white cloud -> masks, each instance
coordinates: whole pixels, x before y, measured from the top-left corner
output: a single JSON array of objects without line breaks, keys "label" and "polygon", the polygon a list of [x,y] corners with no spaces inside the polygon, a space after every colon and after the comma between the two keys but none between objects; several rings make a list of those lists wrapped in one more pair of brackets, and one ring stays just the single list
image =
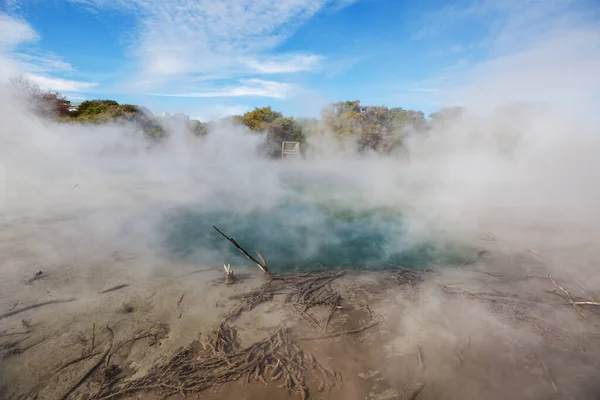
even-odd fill
[{"label": "white cloud", "polygon": [[55,54],[50,52],[37,50],[36,52],[31,50],[27,52],[18,52],[13,55],[24,71],[32,73],[73,72],[74,70],[73,66]]},{"label": "white cloud", "polygon": [[97,86],[97,83],[90,82],[86,82],[56,78],[33,74],[25,74],[25,77],[42,88],[62,92],[84,92],[88,90]]},{"label": "white cloud", "polygon": [[112,7],[133,14],[139,21],[130,50],[137,60],[139,69],[136,79],[149,90],[156,91],[158,84],[166,85],[169,80],[179,81],[200,75],[217,74],[231,78],[237,78],[253,74],[278,74],[310,71],[319,67],[321,59],[318,55],[306,54],[284,54],[273,56],[270,52],[287,38],[302,24],[321,10],[337,6],[346,6],[356,0],[289,0],[283,1],[265,0],[114,0],[70,0],[77,3],[99,8]]},{"label": "white cloud", "polygon": [[[510,1],[500,2],[493,7],[502,6],[503,14],[489,21],[496,28],[486,39],[483,48],[488,57],[475,61],[457,60],[456,64],[446,68],[437,75],[429,79],[427,87],[438,88],[440,92],[431,98],[445,105],[463,104],[486,112],[495,107],[524,102],[549,105],[582,113],[591,114],[600,97],[600,27],[592,15],[600,9],[591,7],[586,0],[551,0],[547,2],[528,1],[528,7],[521,7]],[[473,2],[483,8],[476,12],[473,5],[468,13],[460,14],[471,16],[487,12],[482,3]]]},{"label": "white cloud", "polygon": [[600,92],[600,29],[575,28],[568,30],[558,30],[536,40],[530,41],[527,47],[511,53],[476,64],[467,72],[468,84],[460,87],[450,87],[446,95],[455,102],[463,102],[485,109],[516,102],[542,103],[581,112],[596,106]]},{"label": "white cloud", "polygon": [[68,99],[68,100],[77,102],[79,101],[83,101],[88,99],[87,97],[79,93],[73,92],[75,93],[64,92],[61,94],[65,95]]},{"label": "white cloud", "polygon": [[423,21],[434,30],[427,34],[438,34],[454,25],[475,22],[489,26],[487,36],[479,38],[477,42],[456,43],[457,47],[444,53],[446,66],[421,81],[390,85],[388,89],[394,93],[388,97],[397,103],[415,101],[414,94],[420,94],[419,103],[440,107],[461,104],[485,112],[499,106],[523,102],[542,103],[583,113],[592,114],[600,98],[600,42],[600,27],[594,19],[600,7],[591,7],[587,0],[553,0],[543,1],[527,0],[523,3],[511,0],[487,1],[472,0],[461,7],[454,5],[426,15]]},{"label": "white cloud", "polygon": [[[26,46],[27,50],[21,50],[22,46],[37,41],[40,35],[26,22],[8,15],[0,13],[0,52],[1,80],[6,80],[22,73],[28,79],[42,88],[62,92],[82,92],[98,85],[94,83],[67,79],[47,75],[55,73],[70,73],[75,70],[72,66],[53,53],[41,50],[36,46]],[[13,0],[8,6],[13,8],[18,7],[19,3]]]},{"label": "white cloud", "polygon": [[274,81],[270,81],[259,79],[247,79],[241,81],[241,85],[216,88],[209,90],[168,94],[154,94],[158,96],[179,97],[214,98],[225,97],[262,97],[275,98],[279,99],[288,97],[295,89],[298,89],[296,85]]},{"label": "white cloud", "polygon": [[0,13],[0,48],[7,48],[9,49],[24,43],[35,41],[39,39],[39,35],[35,31],[27,22],[11,17],[5,14]]},{"label": "white cloud", "polygon": [[197,112],[191,114],[191,119],[203,121],[203,122],[217,120],[221,118],[230,116],[235,115],[241,115],[250,110],[247,106],[239,105],[228,106],[220,105],[213,105],[215,106],[203,107]]},{"label": "white cloud", "polygon": [[247,65],[260,73],[267,74],[296,73],[295,72],[311,71],[319,67],[322,57],[314,54],[300,54],[296,55],[292,55],[262,60],[252,60],[247,62]]}]

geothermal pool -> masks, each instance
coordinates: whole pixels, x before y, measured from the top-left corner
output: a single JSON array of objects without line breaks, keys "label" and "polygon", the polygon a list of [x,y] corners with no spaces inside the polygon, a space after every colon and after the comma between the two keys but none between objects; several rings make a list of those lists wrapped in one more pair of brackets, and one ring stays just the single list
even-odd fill
[{"label": "geothermal pool", "polygon": [[398,266],[409,268],[427,268],[437,265],[460,265],[472,257],[472,250],[456,244],[441,235],[415,235],[400,211],[383,208],[365,208],[358,210],[333,205],[293,201],[284,203],[268,209],[238,211],[220,210],[206,211],[201,207],[189,206],[169,212],[160,225],[162,250],[172,259],[206,265],[221,265],[228,262],[233,265],[248,264],[248,260],[212,227],[214,225],[234,239],[251,254],[260,251],[272,271],[307,271],[323,268],[388,269]]}]

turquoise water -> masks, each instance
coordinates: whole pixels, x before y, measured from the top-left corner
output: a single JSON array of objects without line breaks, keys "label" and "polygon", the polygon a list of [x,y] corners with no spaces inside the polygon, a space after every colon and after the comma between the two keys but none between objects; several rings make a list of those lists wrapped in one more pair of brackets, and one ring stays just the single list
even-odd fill
[{"label": "turquoise water", "polygon": [[269,268],[274,271],[307,271],[323,268],[389,269],[391,264],[411,268],[427,268],[433,265],[454,265],[463,263],[473,255],[470,250],[454,245],[448,240],[439,236],[415,240],[399,212],[387,209],[373,208],[357,211],[346,208],[326,205],[289,202],[267,210],[255,210],[241,213],[221,210],[208,212],[190,207],[174,210],[166,215],[160,227],[162,248],[169,258],[205,265],[229,263],[233,265],[251,265],[248,260],[212,227],[214,225],[236,241],[254,256],[257,249],[267,260]]}]

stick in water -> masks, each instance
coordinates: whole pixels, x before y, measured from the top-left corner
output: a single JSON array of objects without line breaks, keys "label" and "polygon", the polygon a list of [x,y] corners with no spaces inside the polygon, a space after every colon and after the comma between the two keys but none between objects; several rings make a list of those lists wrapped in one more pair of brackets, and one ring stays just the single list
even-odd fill
[{"label": "stick in water", "polygon": [[213,226],[213,228],[229,241],[241,252],[249,259],[253,262],[263,271],[265,275],[270,275],[270,272],[267,267],[266,263],[263,258],[259,252],[259,256],[263,262],[260,262],[253,257],[237,243],[234,239],[229,237],[217,228],[218,227]]}]

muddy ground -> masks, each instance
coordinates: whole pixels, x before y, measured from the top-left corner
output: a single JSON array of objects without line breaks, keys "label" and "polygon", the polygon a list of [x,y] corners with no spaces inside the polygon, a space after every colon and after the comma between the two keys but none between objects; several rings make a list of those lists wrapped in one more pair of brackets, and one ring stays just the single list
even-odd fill
[{"label": "muddy ground", "polygon": [[[600,307],[593,305],[574,306],[570,301],[599,301],[600,288],[591,286],[587,278],[560,274],[543,251],[508,246],[491,237],[478,243],[472,264],[460,266],[434,266],[424,275],[396,275],[401,269],[392,266],[388,272],[349,272],[331,282],[331,290],[341,295],[340,306],[330,318],[331,306],[314,306],[307,311],[319,328],[299,317],[281,293],[230,320],[242,349],[268,336],[282,326],[287,327],[292,341],[305,351],[312,353],[322,366],[340,373],[342,379],[328,379],[311,368],[306,369],[308,396],[315,399],[600,399],[600,384],[597,379],[600,368]],[[115,384],[143,376],[155,365],[169,359],[179,348],[203,343],[236,304],[235,296],[259,288],[266,280],[257,267],[233,266],[237,281],[226,286],[221,266],[173,265],[167,261],[138,259],[135,255],[117,251],[90,261],[54,264],[50,260],[42,265],[31,249],[20,248],[20,265],[3,269],[0,285],[0,399],[101,398],[99,388],[106,380],[106,367],[102,354],[113,334],[113,343],[122,343],[149,328],[153,335],[123,345],[110,361],[117,366]],[[283,381],[249,382],[243,378],[196,393],[185,393],[188,398],[217,399],[301,398],[282,387]],[[159,399],[166,393],[163,389],[122,394],[111,398]],[[21,311],[28,306],[54,300],[67,300]],[[140,275],[140,264],[149,263],[153,267]],[[10,247],[13,260],[17,249],[5,240],[3,247]],[[312,340],[306,338],[335,335],[339,336]],[[569,293],[570,299],[549,277]]]}]

